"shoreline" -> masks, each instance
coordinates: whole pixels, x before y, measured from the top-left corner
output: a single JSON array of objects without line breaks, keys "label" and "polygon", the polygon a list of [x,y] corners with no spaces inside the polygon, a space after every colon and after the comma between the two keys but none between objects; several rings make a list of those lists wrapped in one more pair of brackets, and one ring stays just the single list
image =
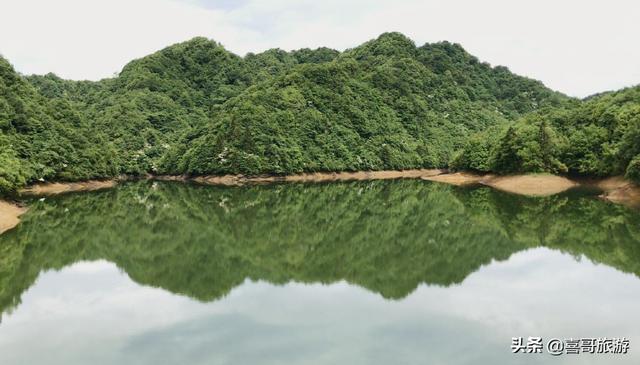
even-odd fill
[{"label": "shoreline", "polygon": [[[498,175],[492,174],[477,174],[469,172],[450,172],[438,169],[415,169],[413,170],[397,170],[325,173],[309,173],[279,176],[272,175],[250,176],[239,175],[205,176],[191,177],[183,175],[149,175],[138,177],[140,179],[164,181],[192,182],[205,185],[240,186],[248,184],[264,184],[282,182],[300,182],[307,183],[345,181],[387,180],[388,179],[418,179],[458,186],[482,185],[510,193],[535,197],[551,196],[579,186],[596,188],[603,192],[597,197],[609,202],[640,209],[640,186],[620,176],[604,178],[570,178],[549,174]],[[135,180],[135,177],[122,176],[108,180],[91,180],[80,182],[59,182],[34,184],[20,190],[18,196],[43,197],[73,192],[92,191],[112,188],[123,181]],[[29,209],[17,203],[0,200],[0,235],[19,224],[21,215]]]},{"label": "shoreline", "polygon": [[0,234],[10,230],[15,227],[20,223],[20,216],[26,212],[28,208],[19,206],[19,205],[2,200],[0,200]]},{"label": "shoreline", "polygon": [[543,197],[557,194],[578,186],[583,185],[578,182],[565,177],[549,174],[534,174],[504,175],[486,174],[482,175],[464,172],[458,172],[430,177],[423,177],[424,180],[440,182],[446,183],[458,186],[477,184],[488,186],[498,190],[521,195]]},{"label": "shoreline", "polygon": [[628,180],[621,176],[615,176],[598,180],[595,184],[596,188],[602,189],[604,193],[600,195],[600,198],[614,203],[626,205],[635,208],[640,208],[640,186]]},{"label": "shoreline", "polygon": [[38,196],[47,196],[80,191],[91,191],[110,188],[115,186],[124,179],[109,179],[107,180],[91,180],[76,182],[63,182],[41,183],[33,184],[19,190],[19,195]]},{"label": "shoreline", "polygon": [[[193,182],[205,185],[239,186],[247,184],[263,184],[281,182],[307,182],[360,181],[410,178],[436,182],[459,186],[479,184],[510,193],[536,197],[542,197],[558,194],[575,187],[583,186],[596,188],[602,191],[601,198],[610,202],[640,207],[640,187],[621,176],[602,178],[571,178],[550,174],[524,174],[512,175],[478,174],[470,172],[449,172],[443,169],[414,169],[410,170],[393,170],[346,172],[328,172],[306,173],[291,175],[262,175],[256,176],[234,175],[209,175],[192,177],[184,175],[148,175],[137,178],[142,179],[165,181]],[[79,182],[68,182],[40,183],[28,186],[19,191],[19,195],[30,196],[48,196],[74,192],[98,190],[112,188],[122,181],[133,180],[137,177],[122,176],[117,178],[105,180],[91,180]]]},{"label": "shoreline", "polygon": [[[443,174],[446,170],[434,169],[414,169],[412,170],[392,170],[370,171],[346,172],[326,172],[306,173],[280,176],[272,175],[249,176],[239,175],[207,176],[203,176],[188,178],[184,181],[193,181],[197,183],[212,185],[227,185],[231,186],[249,184],[255,184],[281,182],[321,182],[344,181],[357,181],[376,180],[399,179],[407,178],[411,179],[415,179]],[[154,177],[158,180],[167,180],[161,177]]]},{"label": "shoreline", "polygon": [[413,169],[411,170],[391,170],[348,172],[327,172],[307,173],[291,175],[260,175],[256,176],[236,175],[208,175],[191,177],[184,175],[148,175],[137,177],[124,176],[103,180],[90,180],[78,182],[62,182],[40,183],[33,184],[19,190],[19,195],[30,196],[48,196],[74,192],[98,190],[112,188],[121,182],[139,179],[144,180],[192,182],[208,185],[238,186],[248,184],[256,184],[282,182],[317,182],[350,181],[378,180],[408,178],[415,179],[443,174],[446,170],[434,169]]},{"label": "shoreline", "polygon": [[598,197],[609,202],[625,205],[634,208],[640,208],[640,186],[626,179],[622,176],[616,176],[601,178],[571,178],[550,174],[527,174],[513,175],[477,174],[466,172],[455,172],[429,177],[422,177],[423,180],[439,182],[459,186],[478,184],[488,186],[492,188],[510,193],[535,197],[541,197],[555,195],[576,187],[587,187],[594,188],[603,191]]}]

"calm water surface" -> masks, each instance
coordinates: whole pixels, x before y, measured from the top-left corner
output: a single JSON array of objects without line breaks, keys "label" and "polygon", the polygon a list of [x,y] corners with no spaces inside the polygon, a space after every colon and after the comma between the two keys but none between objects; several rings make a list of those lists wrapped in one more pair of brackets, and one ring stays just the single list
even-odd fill
[{"label": "calm water surface", "polygon": [[[30,202],[31,208],[17,228],[0,236],[0,364],[547,364],[639,364],[640,356],[640,212],[596,200],[591,192],[574,191],[550,198],[523,198],[483,188],[458,188],[416,180],[318,184],[295,184],[240,187],[209,187],[170,183],[134,182],[107,191],[67,195]],[[628,337],[632,343],[628,355],[584,355],[512,354],[510,347],[512,336],[553,338]]]}]

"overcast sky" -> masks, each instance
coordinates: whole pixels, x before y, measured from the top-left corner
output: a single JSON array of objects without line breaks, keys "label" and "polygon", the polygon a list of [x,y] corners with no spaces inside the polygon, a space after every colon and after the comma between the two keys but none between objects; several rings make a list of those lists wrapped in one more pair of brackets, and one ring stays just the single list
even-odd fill
[{"label": "overcast sky", "polygon": [[220,42],[228,49],[240,55],[276,47],[288,50],[305,47],[327,46],[341,50],[355,46],[386,31],[401,31],[418,44],[446,40],[462,44],[469,52],[494,65],[504,65],[519,74],[542,80],[547,86],[574,96],[581,96],[640,83],[640,1],[634,0],[481,0],[395,0],[391,1],[373,0],[37,0],[0,0],[0,51],[22,74],[53,72],[65,78],[94,80],[111,76],[132,59],[141,57],[171,44],[199,36],[205,36]]}]

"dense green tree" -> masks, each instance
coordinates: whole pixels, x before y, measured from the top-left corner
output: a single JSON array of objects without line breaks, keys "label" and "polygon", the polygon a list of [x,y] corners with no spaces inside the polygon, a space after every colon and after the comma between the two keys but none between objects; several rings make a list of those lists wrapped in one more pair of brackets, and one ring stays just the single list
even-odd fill
[{"label": "dense green tree", "polygon": [[[633,178],[631,162],[640,152],[640,86],[614,92],[601,94],[588,98],[581,102],[571,102],[556,108],[546,107],[522,117],[510,127],[508,135],[503,138],[487,159],[494,162],[492,170],[499,173],[520,172],[567,172],[591,176],[626,175]],[[473,166],[484,165],[475,161],[471,167],[471,157],[487,156],[478,153],[478,142],[469,143],[458,153],[453,167],[460,169],[478,169]],[[485,143],[493,143],[491,133],[485,132],[474,138]]]},{"label": "dense green tree", "polygon": [[[507,173],[520,171],[522,164],[521,157],[518,153],[517,135],[515,126],[510,126],[504,135],[500,140],[499,144],[495,151],[495,154],[491,162],[492,170]],[[487,157],[491,159],[491,156]]]},{"label": "dense green tree", "polygon": [[467,53],[460,45],[444,42],[417,46],[401,33],[387,33],[343,53],[326,48],[286,51],[275,49],[240,57],[225,50],[219,43],[200,37],[167,48],[128,63],[117,76],[96,82],[63,80],[52,74],[24,77],[16,73],[6,60],[0,59],[0,193],[7,193],[36,180],[74,180],[154,173],[183,174],[288,174],[306,171],[340,171],[448,167],[488,172],[566,172],[602,176],[633,171],[631,161],[640,154],[640,87],[575,100],[546,88],[540,82],[512,74],[506,67],[492,67]]},{"label": "dense green tree", "polygon": [[627,168],[626,173],[626,177],[636,182],[640,183],[640,155],[639,155],[632,159]]}]

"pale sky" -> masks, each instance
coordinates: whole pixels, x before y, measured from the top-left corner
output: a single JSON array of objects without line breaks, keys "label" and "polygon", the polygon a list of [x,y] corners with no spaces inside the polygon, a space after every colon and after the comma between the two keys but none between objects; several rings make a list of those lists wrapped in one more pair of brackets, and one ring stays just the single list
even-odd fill
[{"label": "pale sky", "polygon": [[419,44],[446,40],[459,43],[468,51],[483,61],[509,67],[513,72],[543,81],[547,86],[573,96],[583,96],[640,83],[640,1],[634,0],[426,0],[353,0],[65,0],[0,0],[0,52],[23,74],[41,74],[53,72],[64,78],[95,80],[111,76],[132,59],[141,57],[172,44],[198,36],[204,36],[222,43],[229,50],[240,55],[276,47],[288,50],[300,48],[325,46],[341,50],[356,46],[386,31],[400,31]]}]

